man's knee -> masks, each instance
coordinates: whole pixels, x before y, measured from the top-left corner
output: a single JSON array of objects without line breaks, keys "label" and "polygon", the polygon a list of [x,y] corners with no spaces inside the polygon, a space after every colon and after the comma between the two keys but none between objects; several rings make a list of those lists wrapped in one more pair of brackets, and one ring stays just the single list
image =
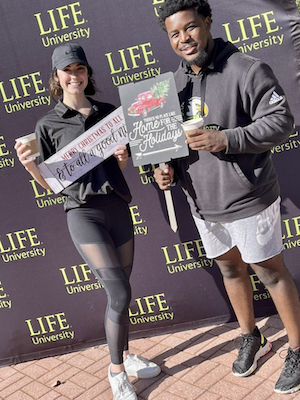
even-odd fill
[{"label": "man's knee", "polygon": [[256,271],[256,275],[257,275],[259,279],[263,284],[266,288],[270,288],[275,287],[278,283],[280,279],[280,275],[277,271],[273,271],[268,269],[261,269],[263,270]]},{"label": "man's knee", "polygon": [[222,275],[225,279],[230,280],[238,278],[247,274],[247,266],[244,264],[239,264],[232,262],[229,261],[225,262],[221,262],[217,260],[215,260],[217,264],[218,265]]},{"label": "man's knee", "polygon": [[266,261],[259,264],[251,264],[251,266],[261,282],[267,287],[271,288],[277,285],[280,280],[288,278],[290,274],[283,261],[281,255],[273,257],[272,259]]},{"label": "man's knee", "polygon": [[216,258],[215,261],[219,267],[222,274],[224,278],[228,280],[235,279],[243,277],[248,274],[247,271],[247,264],[242,261],[241,255],[238,249],[234,247],[225,254],[221,256]]}]

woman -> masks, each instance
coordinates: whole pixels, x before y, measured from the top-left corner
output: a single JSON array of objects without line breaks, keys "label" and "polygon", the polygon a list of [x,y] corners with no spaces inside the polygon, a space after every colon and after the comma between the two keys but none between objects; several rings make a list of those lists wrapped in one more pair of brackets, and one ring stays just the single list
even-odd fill
[{"label": "woman", "polygon": [[[131,297],[131,290],[129,282],[133,261],[134,242],[133,229],[128,204],[131,200],[130,192],[121,171],[126,165],[129,156],[125,145],[118,147],[113,155],[65,189],[61,192],[67,197],[64,206],[67,215],[68,228],[72,239],[78,251],[105,288],[108,299],[105,321],[105,330],[111,358],[108,374],[114,400],[137,400],[135,390],[128,380],[128,375],[140,378],[151,378],[160,374],[160,367],[154,363],[128,352],[128,330],[129,326],[128,309]],[[86,95],[95,95],[95,87],[92,78],[92,70],[81,47],[73,42],[56,47],[52,56],[52,71],[49,83],[49,90],[52,97],[60,99],[55,107],[37,122],[36,129],[40,151],[39,163],[43,161],[65,146],[115,109],[112,105],[95,101]],[[41,175],[33,159],[26,159],[32,152],[18,141],[15,146],[19,160],[36,181],[45,189],[50,188]]]}]

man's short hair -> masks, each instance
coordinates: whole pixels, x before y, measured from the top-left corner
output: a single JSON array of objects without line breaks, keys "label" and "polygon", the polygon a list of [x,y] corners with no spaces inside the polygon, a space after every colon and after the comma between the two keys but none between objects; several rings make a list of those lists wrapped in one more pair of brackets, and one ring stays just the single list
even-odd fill
[{"label": "man's short hair", "polygon": [[196,13],[202,15],[204,18],[209,17],[211,18],[211,8],[209,4],[206,0],[165,0],[164,4],[158,8],[158,13],[159,15],[158,20],[160,25],[162,29],[166,31],[165,22],[166,18],[180,11],[190,9],[194,9]]}]

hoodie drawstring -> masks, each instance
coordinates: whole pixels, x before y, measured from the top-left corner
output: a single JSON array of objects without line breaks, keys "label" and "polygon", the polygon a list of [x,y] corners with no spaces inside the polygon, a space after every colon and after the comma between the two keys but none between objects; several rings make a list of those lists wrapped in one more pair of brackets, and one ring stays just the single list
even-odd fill
[{"label": "hoodie drawstring", "polygon": [[[189,101],[193,96],[193,88],[194,84],[190,75],[188,78],[186,86],[185,95],[183,101],[184,101],[183,110],[183,119],[186,120],[189,109],[188,108]],[[205,99],[207,74],[205,70],[204,70],[201,75],[200,80],[200,102],[201,100],[200,109],[200,113],[201,117],[204,117]]]}]

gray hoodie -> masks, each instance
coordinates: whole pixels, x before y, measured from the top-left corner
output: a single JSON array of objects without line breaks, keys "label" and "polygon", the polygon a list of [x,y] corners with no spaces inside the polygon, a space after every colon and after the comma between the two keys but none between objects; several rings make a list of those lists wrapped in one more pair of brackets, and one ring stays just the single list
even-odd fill
[{"label": "gray hoodie", "polygon": [[205,127],[224,131],[229,144],[225,150],[217,153],[190,150],[189,156],[172,162],[176,176],[180,181],[194,215],[212,221],[226,222],[248,217],[259,213],[275,201],[280,192],[277,176],[272,162],[270,149],[286,140],[293,131],[293,118],[283,91],[269,66],[257,59],[241,53],[232,44],[216,38],[210,64],[195,75],[183,60],[175,74],[176,83],[184,121],[200,114],[204,117]]}]

